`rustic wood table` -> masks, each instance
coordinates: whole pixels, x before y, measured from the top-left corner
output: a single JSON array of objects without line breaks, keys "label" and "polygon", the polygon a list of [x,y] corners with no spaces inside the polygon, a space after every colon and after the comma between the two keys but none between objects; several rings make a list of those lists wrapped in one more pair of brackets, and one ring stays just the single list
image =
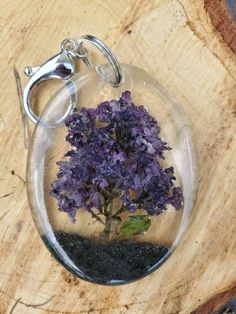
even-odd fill
[{"label": "rustic wood table", "polygon": [[[1,0],[0,5],[0,130],[1,138],[0,179],[0,313],[16,313],[21,314],[36,313],[146,313],[162,313],[166,314],[183,313],[211,313],[236,294],[236,203],[235,182],[236,143],[235,139],[236,125],[236,56],[233,50],[236,36],[232,31],[229,35],[230,39],[227,46],[219,32],[215,30],[210,18],[214,13],[211,6],[210,16],[206,10],[209,1],[197,0],[140,0],[80,1],[46,0],[31,1]],[[21,74],[25,65],[38,65],[57,52],[61,41],[66,37],[77,38],[86,33],[93,34],[106,42],[124,63],[128,63],[146,69],[172,92],[182,105],[193,125],[199,160],[199,190],[195,208],[195,217],[179,247],[167,262],[158,270],[146,278],[126,286],[110,287],[97,286],[77,279],[58,264],[46,249],[36,231],[30,212],[26,194],[25,169],[27,153],[24,144],[24,131],[13,71],[14,65]],[[23,78],[23,85],[28,80]]]}]

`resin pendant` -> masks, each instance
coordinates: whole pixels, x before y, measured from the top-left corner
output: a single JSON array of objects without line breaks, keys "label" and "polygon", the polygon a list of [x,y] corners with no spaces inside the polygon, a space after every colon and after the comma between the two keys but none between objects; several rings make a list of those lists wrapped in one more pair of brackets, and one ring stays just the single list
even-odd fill
[{"label": "resin pendant", "polygon": [[186,230],[193,205],[197,186],[195,153],[190,125],[180,106],[164,87],[142,70],[128,65],[123,64],[120,68],[123,77],[118,84],[111,84],[111,77],[105,65],[74,75],[50,100],[37,122],[31,144],[28,161],[27,182],[29,199],[35,224],[44,242],[57,260],[76,276],[95,283],[111,285],[127,283],[142,278],[156,269],[171,255]]}]

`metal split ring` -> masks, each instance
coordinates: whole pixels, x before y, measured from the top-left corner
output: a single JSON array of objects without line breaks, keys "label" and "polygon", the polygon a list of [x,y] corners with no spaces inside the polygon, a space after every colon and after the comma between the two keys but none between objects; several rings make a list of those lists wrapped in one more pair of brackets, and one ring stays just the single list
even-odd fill
[{"label": "metal split ring", "polygon": [[95,37],[91,35],[83,35],[81,39],[77,41],[78,46],[77,50],[83,61],[89,68],[93,68],[95,67],[88,58],[87,55],[87,50],[84,49],[83,44],[84,42],[88,42],[92,44],[100,50],[109,62],[110,62],[114,72],[115,78],[111,83],[113,86],[117,86],[121,83],[122,79],[122,73],[120,65],[117,59],[110,49],[102,41]]}]

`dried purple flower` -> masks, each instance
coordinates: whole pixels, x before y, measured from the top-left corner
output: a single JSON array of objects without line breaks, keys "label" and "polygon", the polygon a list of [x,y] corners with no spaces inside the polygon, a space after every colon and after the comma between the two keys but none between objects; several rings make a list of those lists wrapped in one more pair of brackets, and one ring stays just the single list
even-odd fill
[{"label": "dried purple flower", "polygon": [[[65,123],[68,129],[67,141],[74,147],[65,154],[66,159],[57,163],[59,170],[57,178],[52,185],[51,194],[57,201],[59,210],[67,212],[74,223],[77,210],[82,208],[91,213],[93,217],[107,226],[107,222],[118,217],[122,212],[127,211],[133,214],[138,208],[146,211],[148,215],[160,215],[170,204],[177,210],[183,206],[183,195],[180,187],[174,187],[173,183],[175,179],[173,167],[165,168],[161,167],[160,162],[164,157],[164,152],[171,149],[166,144],[159,136],[160,128],[156,121],[143,106],[136,106],[132,103],[130,91],[125,91],[118,100],[106,101],[98,105],[97,109],[82,108],[80,112],[74,111],[67,119]],[[119,197],[121,205],[120,209],[115,213],[108,209],[114,199]],[[106,223],[101,219],[98,213],[104,215],[106,219]]]}]

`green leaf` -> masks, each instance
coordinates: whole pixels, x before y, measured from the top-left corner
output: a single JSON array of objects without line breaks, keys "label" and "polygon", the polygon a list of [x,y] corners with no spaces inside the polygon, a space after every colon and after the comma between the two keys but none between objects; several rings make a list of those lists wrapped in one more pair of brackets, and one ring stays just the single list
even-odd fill
[{"label": "green leaf", "polygon": [[126,221],[122,225],[120,230],[122,235],[127,236],[132,236],[136,235],[141,234],[147,231],[151,225],[151,221],[150,216],[146,215],[136,215],[134,216],[129,216]]}]

